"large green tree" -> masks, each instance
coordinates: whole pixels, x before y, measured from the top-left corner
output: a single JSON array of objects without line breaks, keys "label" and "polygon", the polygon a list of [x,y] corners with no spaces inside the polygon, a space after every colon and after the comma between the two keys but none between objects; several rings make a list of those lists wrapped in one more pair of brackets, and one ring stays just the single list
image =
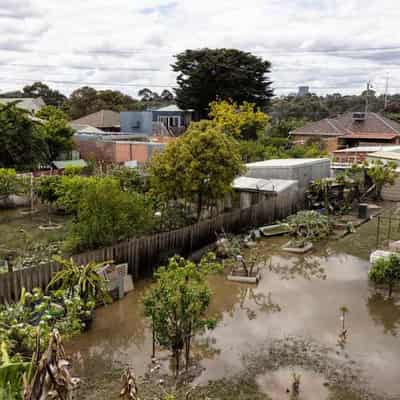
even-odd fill
[{"label": "large green tree", "polygon": [[197,50],[188,50],[175,56],[176,60],[172,67],[174,71],[178,73],[177,82],[179,87],[175,89],[177,104],[183,109],[195,109],[201,118],[207,117],[209,110],[209,104],[214,101],[225,100],[230,100],[238,103],[249,102],[261,107],[267,106],[273,93],[268,75],[271,66],[270,62],[262,59],[248,52],[244,52],[236,49],[213,49],[205,48]]},{"label": "large green tree", "polygon": [[74,147],[73,137],[74,131],[68,124],[65,113],[53,106],[46,106],[36,114],[37,116],[44,119],[42,123],[38,124],[36,128],[43,139],[46,143],[47,148],[45,160],[48,163],[57,159],[61,154],[70,152]]},{"label": "large green tree", "polygon": [[196,204],[197,218],[200,219],[204,206],[211,207],[227,193],[231,190],[231,184],[233,180],[243,169],[238,143],[235,139],[225,133],[207,121],[202,121],[192,125],[185,134],[167,145],[165,151],[154,156],[149,168],[150,176],[150,183],[153,191],[163,196],[167,200],[182,200],[190,204]]},{"label": "large green tree", "polygon": [[18,170],[28,170],[36,167],[45,160],[47,150],[47,146],[44,139],[37,129],[36,124],[31,118],[28,113],[16,107],[16,103],[11,103],[7,105],[0,105],[0,167],[7,168],[14,168]]},{"label": "large green tree", "polygon": [[144,104],[133,98],[119,91],[109,90],[99,90],[86,86],[73,91],[66,104],[66,109],[69,116],[73,120],[81,117],[104,109],[108,109],[116,111],[139,110],[144,108]]},{"label": "large green tree", "polygon": [[67,97],[57,90],[51,88],[47,85],[41,82],[36,82],[31,85],[28,85],[23,88],[23,97],[41,97],[47,105],[51,105],[53,106],[60,107],[64,104],[67,99]]}]

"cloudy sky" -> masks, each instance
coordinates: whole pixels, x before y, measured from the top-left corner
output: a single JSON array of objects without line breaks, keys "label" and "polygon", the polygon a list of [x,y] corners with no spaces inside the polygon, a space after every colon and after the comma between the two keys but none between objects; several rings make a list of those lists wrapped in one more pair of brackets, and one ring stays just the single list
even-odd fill
[{"label": "cloudy sky", "polygon": [[155,90],[173,87],[175,76],[170,67],[174,54],[189,48],[214,47],[233,47],[252,52],[272,62],[271,78],[277,95],[292,92],[300,85],[309,85],[315,93],[360,93],[370,79],[377,92],[384,92],[386,77],[389,77],[389,93],[400,92],[400,0],[138,0],[0,0],[0,92],[19,88],[40,79],[67,94],[79,86],[90,85],[99,88],[113,88],[135,95],[140,88],[149,87]]}]

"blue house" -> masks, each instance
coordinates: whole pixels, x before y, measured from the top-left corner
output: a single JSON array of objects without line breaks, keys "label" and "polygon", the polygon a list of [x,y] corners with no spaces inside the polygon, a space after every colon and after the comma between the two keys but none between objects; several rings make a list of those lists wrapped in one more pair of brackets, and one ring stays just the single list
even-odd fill
[{"label": "blue house", "polygon": [[132,133],[139,133],[148,136],[152,135],[177,136],[183,133],[187,128],[192,120],[193,110],[183,110],[175,105],[169,105],[158,109],[139,112],[132,111],[126,112],[121,112],[120,117],[121,132]]}]

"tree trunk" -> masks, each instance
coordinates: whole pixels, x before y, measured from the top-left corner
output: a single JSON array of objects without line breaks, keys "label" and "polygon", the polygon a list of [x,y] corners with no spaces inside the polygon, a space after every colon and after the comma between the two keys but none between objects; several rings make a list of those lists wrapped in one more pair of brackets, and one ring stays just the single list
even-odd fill
[{"label": "tree trunk", "polygon": [[152,358],[155,358],[155,332],[154,325],[152,325]]},{"label": "tree trunk", "polygon": [[199,193],[198,197],[197,212],[197,220],[200,221],[201,217],[202,207],[203,209],[203,197],[202,193]]},{"label": "tree trunk", "polygon": [[393,287],[393,283],[391,283],[393,282],[389,283],[388,292],[388,297],[390,298],[392,297]]},{"label": "tree trunk", "polygon": [[177,379],[179,375],[180,365],[180,352],[176,350],[174,351],[175,363],[176,364],[175,366],[176,370],[175,373],[176,380]]},{"label": "tree trunk", "polygon": [[188,370],[190,362],[190,351],[191,341],[191,337],[190,335],[186,338],[185,345],[185,365],[186,371]]}]

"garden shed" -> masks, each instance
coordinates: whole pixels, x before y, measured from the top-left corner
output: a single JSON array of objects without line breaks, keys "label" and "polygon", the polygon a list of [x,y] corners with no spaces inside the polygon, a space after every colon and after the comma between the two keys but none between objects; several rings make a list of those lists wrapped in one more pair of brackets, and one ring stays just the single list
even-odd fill
[{"label": "garden shed", "polygon": [[331,161],[327,158],[314,158],[312,159],[276,159],[246,164],[247,170],[245,176],[253,178],[264,179],[270,179],[293,180],[298,181],[298,188],[300,192],[303,192],[312,180],[330,177],[330,167]]},{"label": "garden shed", "polygon": [[297,198],[298,188],[298,182],[295,180],[269,179],[263,179],[240,176],[234,180],[232,186],[235,191],[239,193],[239,200],[241,209],[247,208],[254,204],[256,204],[261,201],[263,197],[277,196],[283,200],[295,203]]}]

